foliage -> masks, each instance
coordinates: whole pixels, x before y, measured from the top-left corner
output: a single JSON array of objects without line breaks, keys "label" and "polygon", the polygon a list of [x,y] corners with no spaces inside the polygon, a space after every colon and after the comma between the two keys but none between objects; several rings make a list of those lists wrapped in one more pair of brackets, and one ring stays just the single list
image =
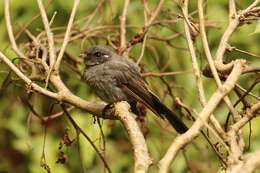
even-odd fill
[{"label": "foliage", "polygon": [[[0,156],[0,172],[35,172],[39,173],[47,171],[40,166],[43,161],[42,154],[44,149],[46,163],[52,172],[66,173],[82,171],[81,165],[90,173],[105,172],[104,166],[100,159],[89,143],[81,135],[79,140],[80,152],[76,141],[77,135],[68,119],[64,116],[59,117],[44,124],[34,114],[28,106],[29,102],[38,114],[45,117],[62,111],[58,102],[36,93],[29,93],[23,82],[0,61]],[[192,121],[188,120],[188,113],[182,108],[178,108],[175,97],[181,98],[182,102],[194,109],[201,110],[189,53],[185,37],[182,14],[179,2],[166,0],[161,11],[148,31],[144,55],[140,65],[144,72],[171,72],[179,71],[184,73],[161,77],[145,77],[150,89],[157,94],[164,103],[184,117],[186,123],[191,125]],[[81,1],[77,13],[73,30],[73,38],[83,33],[83,35],[69,43],[66,50],[79,63],[75,64],[66,58],[61,67],[62,80],[74,94],[86,100],[95,101],[99,100],[81,79],[81,74],[84,68],[82,61],[79,56],[87,47],[93,44],[110,44],[118,47],[120,38],[120,18],[124,2],[120,0],[109,0],[103,2],[92,20],[88,21],[101,1]],[[76,121],[103,153],[113,172],[133,172],[133,157],[131,145],[124,128],[119,121],[107,120],[100,119],[105,139],[102,139],[101,131],[97,119],[90,114],[75,107],[70,113]],[[220,163],[214,152],[205,139],[200,135],[181,152],[172,164],[171,168],[172,172],[218,172]],[[170,127],[150,112],[147,113],[147,127],[149,131],[146,138],[150,154],[154,163],[150,169],[151,173],[159,171],[156,164],[163,156],[176,135]],[[218,1],[209,1],[205,3],[205,12],[208,24],[207,30],[209,44],[214,55],[221,37],[228,24],[228,2],[223,0]],[[37,2],[33,0],[22,1],[18,0],[11,0],[11,15],[15,34],[24,29],[25,24],[29,24],[28,29],[32,34],[37,35],[44,30],[40,17],[32,19],[39,14]],[[52,27],[54,31],[57,47],[61,46],[73,3],[73,1],[52,0],[54,1],[44,1],[49,20],[53,17]],[[233,34],[229,42],[231,46],[235,46],[238,50],[245,50],[260,56],[259,42],[260,44],[259,23],[253,22],[252,24],[239,27],[237,32]],[[129,41],[141,30],[144,25],[143,1],[132,0],[129,5],[126,23],[126,40]],[[19,60],[11,48],[6,29],[4,17],[3,1],[0,1],[0,50],[12,59],[14,63],[19,64]],[[228,62],[239,57],[247,60],[256,67],[260,65],[259,57],[252,56],[239,51],[233,50],[225,54],[224,61]],[[259,137],[259,118],[251,122],[251,143],[247,151],[254,151],[260,146]],[[207,99],[211,96],[217,87],[213,79],[202,76]],[[204,53],[199,36],[195,38],[200,68],[202,72],[206,64]],[[217,108],[214,113],[223,126],[229,111],[223,102]],[[239,79],[239,84],[247,90],[253,82],[256,74],[249,74]],[[198,25],[197,1],[191,1],[189,8],[191,20]],[[142,42],[133,46],[128,56],[136,60],[141,56]],[[64,135],[68,135],[74,142],[59,149],[60,143],[64,142]],[[242,9],[252,2],[248,0],[237,0],[237,8]],[[28,42],[28,37],[24,31],[17,40],[18,43]],[[66,158],[65,163],[57,163],[58,154],[61,150]],[[150,9],[156,8],[159,0],[150,0],[148,4]],[[246,139],[249,137],[249,127],[243,127],[243,133]],[[260,92],[258,84],[251,92],[258,96]],[[232,92],[230,98],[234,104],[238,97]],[[217,141],[214,135],[210,133],[210,138],[213,142]],[[28,45],[20,44],[21,48],[26,51]],[[238,107],[242,112],[243,105],[239,103]],[[44,86],[44,82],[38,81],[39,85]],[[49,90],[54,90],[54,86],[49,86]],[[249,146],[249,140],[246,140],[246,145]],[[175,98],[171,96],[170,91],[174,94]],[[169,91],[166,84],[171,87]]]}]

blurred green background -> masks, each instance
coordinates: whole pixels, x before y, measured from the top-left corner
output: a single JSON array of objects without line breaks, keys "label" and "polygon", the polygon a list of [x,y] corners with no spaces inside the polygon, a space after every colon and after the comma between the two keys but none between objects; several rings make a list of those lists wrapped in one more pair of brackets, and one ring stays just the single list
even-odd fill
[{"label": "blurred green background", "polygon": [[[80,161],[81,159],[86,171],[90,173],[105,172],[104,166],[91,146],[84,138],[80,135],[80,153],[76,141],[69,146],[64,146],[59,150],[59,146],[65,133],[72,139],[76,139],[76,132],[64,115],[44,125],[37,119],[22,100],[27,100],[32,103],[35,110],[42,116],[47,116],[61,111],[58,103],[40,94],[29,94],[24,85],[14,74],[10,74],[8,67],[0,61],[0,169],[0,173],[38,173],[47,172],[40,166],[43,149],[45,154],[45,159],[52,172],[64,173],[81,171]],[[183,71],[183,74],[166,77],[162,79],[151,77],[146,78],[150,88],[172,109],[174,109],[174,102],[163,80],[167,82],[175,96],[181,98],[183,102],[199,112],[201,109],[195,85],[195,79],[192,73],[191,59],[188,51],[184,33],[183,22],[177,1],[165,0],[162,10],[154,22],[159,22],[151,27],[148,33],[144,57],[141,63],[144,72],[158,72]],[[119,16],[121,15],[124,1],[120,0],[105,0],[91,22],[86,26],[89,16],[97,7],[99,1],[81,0],[76,17],[76,23],[73,29],[79,32],[90,30],[89,35],[94,35],[80,38],[69,43],[67,50],[70,54],[79,59],[79,54],[92,44],[107,44],[109,39],[113,44],[118,45],[119,37]],[[105,137],[105,141],[102,140],[101,131],[98,124],[90,114],[78,109],[74,109],[70,112],[73,117],[103,153],[113,172],[120,173],[133,172],[133,153],[126,133],[119,121],[100,120]],[[215,154],[202,136],[197,139],[180,152],[171,167],[172,172],[221,172],[221,166]],[[148,111],[147,122],[147,127],[149,131],[146,138],[150,153],[154,163],[150,169],[151,173],[159,171],[156,165],[165,153],[171,142],[177,135],[166,127],[168,126]],[[11,16],[15,35],[30,21],[29,30],[36,35],[44,29],[40,17],[30,22],[39,13],[36,0],[11,0]],[[214,27],[209,27],[207,32],[211,50],[214,55],[220,39],[228,23],[228,1],[224,0],[208,1],[205,10],[208,21]],[[230,41],[231,46],[260,55],[260,23],[256,22],[249,25],[242,25],[233,35]],[[73,0],[54,0],[50,2],[44,1],[46,8],[48,5],[48,16],[50,20],[56,11],[56,15],[53,21],[52,28],[61,28],[54,32],[57,37],[56,47],[60,46],[62,39],[58,35],[64,33],[69,17],[71,8],[73,4]],[[86,100],[99,101],[82,81],[80,75],[71,70],[70,66],[63,64],[61,68],[62,79],[73,93]],[[127,37],[128,41],[140,31],[144,24],[143,7],[141,0],[132,0],[129,6],[127,20]],[[10,46],[4,20],[3,1],[0,1],[0,48],[10,59],[17,58]],[[234,51],[225,54],[225,62],[238,58],[246,59],[252,66],[260,66],[259,58],[254,57]],[[251,146],[249,152],[260,148],[258,118],[252,122],[252,129]],[[223,125],[228,112],[225,104],[221,103],[214,113]],[[216,88],[215,82],[211,79],[203,77],[204,86],[208,99]],[[207,64],[201,46],[200,39],[196,37],[197,54],[201,69]],[[255,74],[246,74],[239,81],[240,85],[247,89],[255,80]],[[141,44],[136,44],[130,52],[129,56],[136,60],[141,54]],[[197,22],[196,0],[191,0],[189,8],[194,22]],[[248,6],[252,1],[248,0],[237,0],[237,8],[242,9]],[[24,43],[28,42],[28,37],[23,33],[17,40],[20,47],[24,49]],[[60,151],[64,152],[67,158],[64,164],[56,163]],[[158,0],[149,0],[148,4],[151,10],[158,4]],[[102,26],[114,26],[110,29],[105,29],[98,32],[90,31]],[[248,127],[243,128],[247,146],[248,144]],[[179,33],[179,36],[173,39],[162,40],[154,38],[167,38]],[[238,99],[232,92],[230,95],[233,103]],[[253,93],[259,96],[259,87],[255,87]],[[174,23],[161,22],[166,20],[176,21]],[[83,64],[76,67],[82,72]],[[44,143],[45,129],[46,133],[45,148]],[[212,134],[211,138],[213,142],[216,140]],[[185,120],[189,125],[192,122]],[[180,110],[185,115],[186,111]]]}]

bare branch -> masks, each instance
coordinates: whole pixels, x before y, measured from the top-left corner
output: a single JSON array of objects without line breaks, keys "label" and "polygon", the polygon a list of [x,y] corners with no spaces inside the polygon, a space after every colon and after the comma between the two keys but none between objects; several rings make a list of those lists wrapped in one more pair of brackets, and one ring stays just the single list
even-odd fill
[{"label": "bare branch", "polygon": [[246,115],[233,125],[231,126],[231,130],[232,129],[237,132],[239,130],[245,125],[246,125],[246,123],[256,116],[256,114],[260,109],[260,102],[256,103],[255,106],[254,104],[250,110],[246,112]]},{"label": "bare branch", "polygon": [[231,62],[228,64],[223,64],[223,56],[228,46],[228,41],[232,34],[236,29],[238,26],[240,22],[239,18],[242,16],[257,5],[259,2],[259,0],[255,0],[250,6],[238,14],[236,13],[235,2],[234,0],[230,0],[229,3],[229,15],[230,17],[229,24],[222,37],[217,50],[216,53],[215,58],[216,56],[215,62],[217,69],[224,72],[227,71],[228,71],[232,68],[233,62]]},{"label": "bare branch", "polygon": [[[190,51],[189,51],[191,56],[192,64],[193,69],[196,80],[196,84],[200,101],[200,102],[203,108],[206,104],[206,100],[205,93],[201,77],[201,74],[199,66],[197,60],[196,53],[192,37],[191,30],[192,32],[191,24],[189,24],[188,13],[188,0],[185,0],[183,4],[182,11],[183,11],[184,19],[185,19],[184,22],[185,32],[188,45]],[[215,119],[214,115],[211,115],[210,117],[210,121],[213,125],[215,129],[222,138],[224,138],[225,134],[225,133],[218,121]],[[194,30],[193,32],[195,32]]]},{"label": "bare branch", "polygon": [[128,103],[123,101],[124,102],[120,102],[115,105],[115,113],[117,117],[118,117],[125,127],[129,135],[130,140],[134,150],[135,167],[134,172],[137,173],[144,173],[148,172],[148,169],[151,163],[151,160],[149,156],[147,146],[143,135],[135,119],[131,114],[129,111],[130,107]]},{"label": "bare branch", "polygon": [[31,81],[31,79],[30,79],[19,70],[2,52],[0,52],[0,58],[3,62],[9,66],[11,70],[15,72],[15,74],[25,82],[29,88],[30,89],[34,90],[45,95],[55,99],[60,100],[60,95],[56,94],[58,93],[51,92],[43,88],[36,84]]},{"label": "bare branch", "polygon": [[234,88],[235,84],[243,70],[243,68],[245,61],[241,61],[237,60],[239,61],[235,61],[235,65],[233,69],[225,83],[220,87],[216,90],[216,91],[211,97],[199,115],[199,117],[188,131],[182,135],[178,136],[173,142],[167,152],[161,160],[160,159],[159,166],[160,168],[159,173],[167,173],[171,162],[176,156],[179,150],[187,144],[197,136],[198,136],[200,131],[204,124],[205,121],[206,123],[208,119],[211,114],[212,114],[216,107],[224,96],[226,95]]},{"label": "bare branch", "polygon": [[142,47],[140,55],[136,63],[139,64],[141,61],[144,55],[146,45],[147,35],[147,33],[144,37],[142,45]]},{"label": "bare branch", "polygon": [[148,72],[142,73],[142,77],[156,77],[169,76],[180,75],[185,74],[192,73],[192,71],[175,71],[173,72],[160,72],[162,73],[158,72]]},{"label": "bare branch", "polygon": [[65,50],[70,38],[71,30],[73,24],[73,20],[74,20],[77,8],[79,4],[80,0],[75,0],[74,3],[70,17],[68,24],[67,29],[65,34],[63,43],[57,58],[57,60],[55,64],[55,71],[58,71],[59,67],[61,63],[61,61],[63,57]]},{"label": "bare branch", "polygon": [[223,65],[223,56],[225,52],[226,48],[228,44],[228,41],[230,37],[237,27],[239,23],[239,22],[236,15],[234,13],[231,21],[228,26],[222,37],[220,42],[215,56],[216,56],[216,65],[218,69],[218,70],[223,71],[229,71],[233,64],[232,62],[228,64]]},{"label": "bare branch", "polygon": [[152,11],[151,16],[148,20],[145,27],[147,27],[148,28],[153,22],[158,15],[162,8],[164,1],[165,0],[160,0],[155,10],[153,10],[153,13]]},{"label": "bare branch", "polygon": [[231,21],[233,17],[235,14],[236,16],[236,7],[235,0],[229,0],[229,17]]},{"label": "bare branch", "polygon": [[259,150],[255,152],[247,155],[243,161],[244,162],[240,162],[237,166],[230,170],[228,170],[228,172],[233,173],[254,173],[260,166],[260,159],[259,154],[260,156],[260,152]]},{"label": "bare branch", "polygon": [[26,59],[28,58],[19,50],[19,49],[16,43],[15,38],[13,32],[11,21],[10,13],[9,8],[10,8],[9,6],[10,2],[9,0],[5,0],[4,3],[5,20],[8,34],[11,44],[13,49],[19,57]]},{"label": "bare branch", "polygon": [[260,0],[254,0],[254,2],[244,10],[246,12],[257,6],[260,1]]},{"label": "bare branch", "polygon": [[41,87],[35,83],[20,71],[2,52],[0,52],[0,59],[11,68],[11,70],[15,72],[15,74],[27,84],[29,89],[35,91],[59,101],[63,101],[67,102],[84,110],[88,111],[88,112],[100,117],[107,119],[116,119],[116,117],[103,115],[103,110],[105,106],[105,104],[101,104],[93,103],[86,101],[76,96],[70,92],[61,80],[59,76],[51,76],[51,80],[57,88],[59,93],[55,93]]},{"label": "bare branch", "polygon": [[145,24],[142,29],[142,30],[138,32],[138,34],[131,39],[126,46],[127,47],[121,48],[119,50],[119,54],[123,54],[126,50],[126,54],[132,46],[138,43],[143,42],[145,36],[156,17],[158,16],[160,11],[161,11],[164,1],[165,0],[160,0],[155,10],[153,10],[152,14],[151,12],[151,16],[148,20],[147,17],[146,13],[147,11],[147,3],[148,2],[144,1],[145,13]]},{"label": "bare branch", "polygon": [[37,0],[38,5],[42,19],[43,23],[46,33],[48,39],[49,49],[50,68],[50,72],[48,73],[51,73],[53,67],[56,59],[55,49],[54,42],[53,34],[50,28],[50,27],[47,15],[43,5],[42,0]]},{"label": "bare branch", "polygon": [[[216,82],[218,87],[221,87],[221,81],[214,63],[210,50],[209,45],[208,43],[205,29],[203,7],[203,0],[198,0],[198,7],[199,19],[200,33],[204,50],[206,55],[207,60],[209,64],[211,71]],[[225,96],[224,99],[225,102],[228,107],[234,116],[235,117],[240,117],[236,110],[234,108],[228,96]],[[229,63],[231,67],[234,65],[231,63]]]},{"label": "bare branch", "polygon": [[122,48],[126,47],[126,25],[125,27],[126,22],[127,12],[130,0],[125,0],[124,3],[123,11],[121,16],[120,17],[120,48]]},{"label": "bare branch", "polygon": [[65,114],[72,124],[76,131],[77,134],[78,132],[82,134],[87,140],[96,152],[104,164],[106,169],[107,169],[109,173],[113,173],[112,172],[108,164],[102,154],[92,141],[89,137],[84,131],[81,127],[79,127],[75,120],[72,117],[67,110],[64,104],[61,104],[61,108],[62,108]]}]

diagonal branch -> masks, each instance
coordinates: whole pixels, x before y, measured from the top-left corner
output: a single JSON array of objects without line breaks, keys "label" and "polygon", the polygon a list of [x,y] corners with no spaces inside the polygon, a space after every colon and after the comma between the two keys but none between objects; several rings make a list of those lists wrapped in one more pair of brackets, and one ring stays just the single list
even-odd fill
[{"label": "diagonal branch", "polygon": [[29,89],[37,92],[59,101],[63,101],[69,103],[86,111],[92,114],[100,117],[106,119],[117,119],[112,115],[103,115],[103,109],[105,108],[105,104],[101,104],[89,102],[84,100],[77,96],[73,95],[66,87],[66,91],[64,88],[65,86],[64,84],[59,77],[60,76],[54,76],[50,79],[54,82],[55,87],[58,88],[58,93],[52,92],[44,88],[43,88],[35,83],[19,70],[1,51],[0,53],[0,60],[1,60],[7,65],[8,65],[11,70],[15,72],[15,74],[27,84]]},{"label": "diagonal branch", "polygon": [[[202,42],[206,57],[210,67],[211,71],[216,82],[218,87],[220,87],[222,86],[221,81],[214,63],[213,58],[211,54],[207,38],[205,28],[205,23],[203,9],[203,0],[198,0],[198,5],[199,21],[200,33]],[[226,96],[225,95],[224,100],[227,106],[230,110],[234,116],[236,118],[240,117],[240,116],[236,110],[234,108],[228,96]],[[231,64],[231,68],[233,65],[234,64]]]},{"label": "diagonal branch", "polygon": [[21,72],[2,52],[0,52],[0,58],[4,63],[8,65],[13,72],[15,72],[15,74],[27,84],[30,90],[34,90],[40,93],[55,99],[60,100],[60,96],[56,93],[50,91],[41,87],[38,85],[34,83],[33,82],[33,81]]},{"label": "diagonal branch", "polygon": [[[199,97],[202,107],[205,107],[206,103],[207,103],[205,95],[205,93],[201,76],[201,74],[197,60],[196,53],[196,52],[192,38],[191,30],[188,17],[188,0],[185,0],[183,4],[182,11],[183,11],[184,19],[184,24],[185,32],[189,50],[190,50],[189,52],[191,56],[192,65],[194,73],[196,80],[196,85],[198,92]],[[214,115],[211,115],[210,117],[210,121],[213,125],[215,129],[222,138],[225,138],[225,133],[218,121],[215,119]]]},{"label": "diagonal branch", "polygon": [[70,38],[71,30],[73,24],[73,20],[74,20],[78,5],[79,5],[80,0],[75,0],[74,3],[70,17],[66,31],[64,38],[64,40],[62,46],[58,55],[57,60],[54,67],[56,72],[57,72],[61,63],[61,61],[63,57],[65,50]]},{"label": "diagonal branch", "polygon": [[130,107],[128,103],[123,101],[124,102],[120,102],[115,105],[115,116],[117,116],[123,124],[125,127],[129,135],[130,140],[134,150],[135,167],[134,170],[135,173],[144,173],[148,172],[148,169],[151,163],[151,159],[149,156],[147,147],[146,142],[142,133],[135,119],[131,114],[129,111]]}]

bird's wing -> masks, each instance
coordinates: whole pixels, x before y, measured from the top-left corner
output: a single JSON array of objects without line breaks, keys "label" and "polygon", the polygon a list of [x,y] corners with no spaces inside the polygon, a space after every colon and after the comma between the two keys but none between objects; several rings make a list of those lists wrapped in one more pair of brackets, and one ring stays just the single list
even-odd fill
[{"label": "bird's wing", "polygon": [[140,71],[139,67],[133,62],[131,60],[125,59],[119,59],[108,65],[111,71],[112,69],[114,78],[115,79],[117,84],[127,96],[133,99],[142,103],[157,115],[164,119],[165,118],[155,110],[153,104],[153,96],[146,86],[145,82],[142,77]]},{"label": "bird's wing", "polygon": [[114,79],[116,80],[117,85],[121,88],[123,92],[131,98],[142,103],[157,115],[163,119],[167,118],[167,119],[179,133],[183,133],[187,131],[188,128],[186,126],[176,115],[163,104],[160,101],[157,96],[156,96],[151,92],[148,89],[141,75],[139,68],[134,62],[130,61],[127,59],[121,59],[123,60],[114,61],[110,65],[110,70],[113,70]]}]

